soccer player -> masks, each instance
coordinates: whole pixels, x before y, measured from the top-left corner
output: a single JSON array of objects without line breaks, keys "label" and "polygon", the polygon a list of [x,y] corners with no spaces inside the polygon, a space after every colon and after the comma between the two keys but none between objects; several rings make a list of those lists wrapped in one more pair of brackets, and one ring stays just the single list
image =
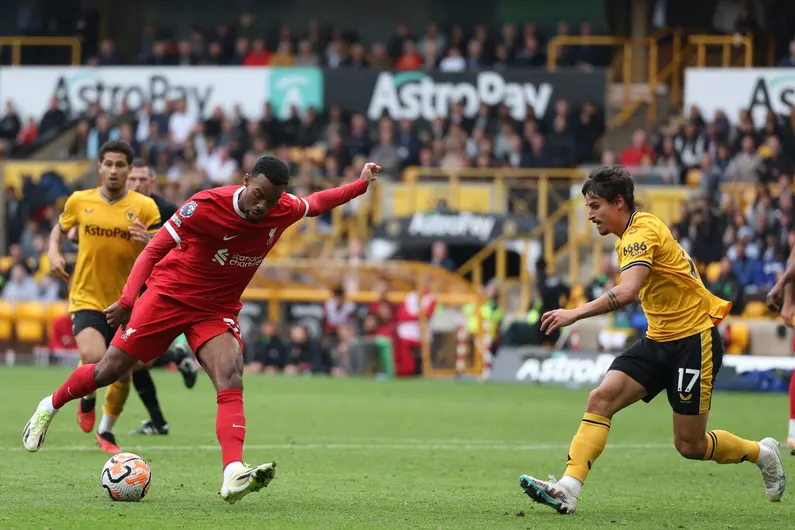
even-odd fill
[{"label": "soccer player", "polygon": [[583,482],[606,444],[613,415],[641,399],[647,403],[664,390],[673,411],[674,446],[683,457],[695,460],[712,460],[720,464],[754,462],[762,472],[767,499],[778,502],[783,494],[786,480],[776,440],[768,437],[759,442],[742,439],[723,430],[706,431],[714,379],[720,368],[724,351],[717,325],[729,312],[732,304],[714,296],[706,290],[690,257],[674,239],[665,224],[653,215],[636,211],[633,180],[622,166],[609,166],[593,171],[582,189],[588,211],[588,219],[595,224],[600,235],[614,234],[618,237],[615,246],[620,266],[620,284],[595,300],[573,310],[558,309],[542,315],[542,328],[547,334],[585,318],[608,313],[639,299],[648,321],[648,333],[616,358],[600,385],[590,394],[583,419],[569,449],[566,471],[560,481],[543,481],[524,474],[520,479],[521,488],[536,502],[550,506],[562,514],[574,513]]},{"label": "soccer player", "polygon": [[[73,193],[67,200],[62,214],[51,232],[49,244],[49,257],[52,273],[56,278],[65,281],[69,280],[61,247],[65,235],[74,227],[80,228],[77,258],[69,294],[69,310],[72,315],[73,329],[83,365],[92,365],[102,358],[116,331],[107,321],[103,311],[119,297],[135,261],[151,236],[162,224],[157,206],[152,199],[136,192],[127,190],[127,181],[133,159],[133,150],[129,144],[119,141],[110,141],[101,146],[98,163],[101,187]],[[129,393],[129,374],[123,374],[107,389],[102,419],[97,430],[96,439],[103,451],[114,454],[120,452],[112,429],[123,408]],[[92,392],[82,396],[78,409],[78,423],[84,432],[92,432],[95,422],[95,398]]]},{"label": "soccer player", "polygon": [[[140,365],[135,368],[132,377],[133,386],[147,410],[151,419],[143,421],[141,427],[130,432],[130,434],[153,435],[167,435],[169,431],[169,426],[164,416],[158,399],[155,385],[147,365]],[[176,213],[178,207],[153,191],[156,185],[156,174],[148,166],[143,159],[137,158],[133,162],[127,183],[129,189],[151,198],[157,205],[161,218],[166,220]],[[189,349],[180,345],[174,344],[167,352],[151,364],[160,365],[176,362],[186,387],[191,388],[195,385],[197,378],[197,369],[193,360],[193,356]]]},{"label": "soccer player", "polygon": [[[789,327],[793,327],[795,323],[795,300],[793,300],[793,283],[795,280],[795,248],[793,248],[788,259],[787,267],[785,271],[768,294],[767,300],[768,306],[771,310],[781,310],[781,315],[785,324]],[[787,445],[790,450],[790,455],[795,455],[795,372],[790,379],[789,392],[789,416]]]},{"label": "soccer player", "polygon": [[[318,216],[365,193],[380,167],[372,163],[365,164],[359,180],[341,187],[322,191],[303,198],[285,193],[290,171],[281,160],[266,156],[258,160],[242,186],[227,186],[199,192],[179,209],[150,242],[136,262],[119,300],[105,310],[109,325],[120,326],[106,354],[98,364],[78,367],[55,393],[43,399],[23,431],[23,445],[29,452],[39,451],[54,415],[68,402],[114,382],[138,362],[146,363],[159,356],[178,335],[183,333],[215,386],[217,394],[216,434],[221,447],[223,463],[222,498],[231,504],[268,485],[275,475],[275,462],[247,468],[242,459],[246,427],[242,390],[243,358],[237,316],[242,306],[240,297],[263,260],[287,228],[307,216]],[[145,280],[148,289],[136,300]]]}]

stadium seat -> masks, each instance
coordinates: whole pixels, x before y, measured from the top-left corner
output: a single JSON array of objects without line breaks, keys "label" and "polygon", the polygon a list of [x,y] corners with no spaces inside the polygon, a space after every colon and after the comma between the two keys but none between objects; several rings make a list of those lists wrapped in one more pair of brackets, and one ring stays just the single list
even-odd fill
[{"label": "stadium seat", "polygon": [[14,309],[13,305],[3,300],[0,300],[0,342],[10,341],[12,339],[12,335],[14,318]]},{"label": "stadium seat", "polygon": [[727,349],[727,353],[733,355],[744,355],[748,350],[750,342],[750,334],[749,329],[747,326],[740,324],[735,324],[730,326],[729,345]]},{"label": "stadium seat", "polygon": [[702,172],[698,169],[692,169],[687,172],[686,177],[686,185],[690,187],[700,187],[702,176]]},{"label": "stadium seat", "polygon": [[767,315],[767,308],[764,302],[758,301],[750,301],[746,306],[742,314],[742,318],[761,318]]},{"label": "stadium seat", "polygon": [[38,302],[24,302],[17,305],[15,313],[16,318],[15,331],[16,341],[30,343],[43,343],[46,315],[44,306]]},{"label": "stadium seat", "polygon": [[706,274],[706,278],[707,282],[712,283],[716,282],[720,276],[720,272],[721,266],[719,262],[716,262],[707,264]]},{"label": "stadium seat", "polygon": [[585,290],[583,286],[579,284],[575,284],[572,288],[567,302],[565,305],[565,309],[573,309],[582,305],[588,302],[588,301],[585,295]]},{"label": "stadium seat", "polygon": [[0,257],[0,272],[5,273],[9,271],[14,262],[14,258],[9,256]]}]

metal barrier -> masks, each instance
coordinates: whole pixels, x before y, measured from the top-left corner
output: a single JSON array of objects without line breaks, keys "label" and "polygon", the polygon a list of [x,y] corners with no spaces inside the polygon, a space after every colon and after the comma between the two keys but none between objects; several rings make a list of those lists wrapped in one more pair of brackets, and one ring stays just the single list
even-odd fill
[{"label": "metal barrier", "polygon": [[79,39],[75,37],[46,37],[24,36],[11,36],[9,37],[0,37],[0,46],[7,46],[11,47],[11,65],[15,67],[20,66],[22,61],[21,52],[23,46],[34,46],[69,47],[71,50],[71,64],[78,67],[82,62],[81,58],[82,50],[82,45]]}]

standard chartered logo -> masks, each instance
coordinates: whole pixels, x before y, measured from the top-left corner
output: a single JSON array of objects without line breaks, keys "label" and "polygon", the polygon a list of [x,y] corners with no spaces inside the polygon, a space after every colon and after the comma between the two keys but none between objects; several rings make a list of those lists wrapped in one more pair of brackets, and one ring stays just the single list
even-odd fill
[{"label": "standard chartered logo", "polygon": [[268,98],[277,116],[281,119],[289,119],[293,106],[297,107],[302,112],[312,106],[319,112],[323,110],[323,76],[321,70],[314,68],[274,68],[269,70],[269,89]]}]

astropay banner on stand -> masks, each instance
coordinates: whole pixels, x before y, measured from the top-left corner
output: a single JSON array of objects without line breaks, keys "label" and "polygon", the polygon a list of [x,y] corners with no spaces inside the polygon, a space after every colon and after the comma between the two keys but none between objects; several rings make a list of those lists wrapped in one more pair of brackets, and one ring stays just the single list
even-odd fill
[{"label": "astropay banner on stand", "polygon": [[542,69],[510,69],[502,71],[444,72],[406,72],[338,69],[326,71],[325,97],[327,106],[338,105],[349,111],[363,114],[371,120],[377,120],[385,115],[395,120],[405,119],[430,121],[437,117],[447,117],[453,104],[461,101],[466,117],[473,118],[482,103],[491,106],[504,104],[514,120],[524,120],[530,107],[539,119],[546,118],[553,110],[557,99],[567,99],[575,109],[587,102],[592,102],[599,108],[604,108],[606,91],[606,76],[604,71],[583,72],[579,70],[552,72]]},{"label": "astropay banner on stand", "polygon": [[772,110],[780,115],[789,116],[792,108],[795,104],[795,68],[688,68],[685,74],[685,109],[696,106],[707,120],[712,120],[715,111],[722,110],[733,124],[739,119],[740,110],[749,109],[758,128],[763,124],[768,110]]},{"label": "astropay banner on stand", "polygon": [[311,105],[319,111],[323,111],[323,72],[314,68],[193,67],[23,67],[19,68],[0,68],[0,106],[9,101],[13,102],[22,118],[34,117],[37,121],[48,107],[51,99],[55,97],[60,108],[73,118],[86,111],[97,101],[106,112],[118,114],[124,102],[131,112],[136,112],[147,102],[151,103],[155,112],[161,112],[169,100],[182,99],[186,100],[188,112],[200,119],[207,119],[217,106],[231,114],[238,105],[245,116],[260,118],[265,101],[270,101],[277,116],[287,117],[292,106],[296,106],[302,111]]}]

